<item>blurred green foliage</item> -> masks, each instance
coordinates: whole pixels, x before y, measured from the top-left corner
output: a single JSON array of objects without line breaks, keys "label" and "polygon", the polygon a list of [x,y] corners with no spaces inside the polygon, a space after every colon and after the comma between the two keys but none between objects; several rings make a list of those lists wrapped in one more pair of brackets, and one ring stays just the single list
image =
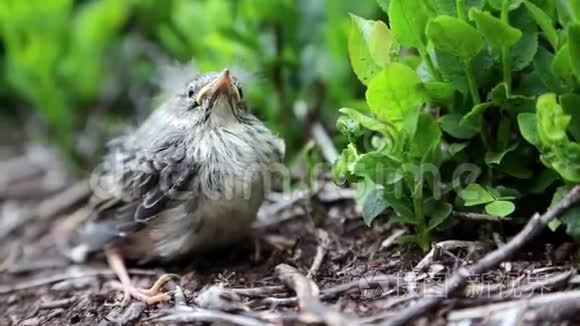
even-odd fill
[{"label": "blurred green foliage", "polygon": [[295,119],[292,109],[297,100],[323,104],[322,116],[332,123],[338,104],[358,107],[354,100],[363,91],[353,77],[348,62],[346,43],[349,25],[348,11],[365,16],[379,14],[376,2],[287,0],[169,0],[165,1],[71,0],[1,0],[0,5],[0,119],[12,115],[20,119],[35,111],[46,124],[48,133],[72,159],[78,156],[77,135],[82,134],[88,124],[87,119],[96,111],[102,113],[107,121],[127,121],[127,117],[136,113],[129,95],[132,85],[153,85],[159,57],[182,62],[194,61],[201,71],[220,70],[227,66],[239,67],[257,78],[258,83],[245,87],[246,98],[256,113],[285,138],[291,153],[297,153],[303,143],[304,122]]}]

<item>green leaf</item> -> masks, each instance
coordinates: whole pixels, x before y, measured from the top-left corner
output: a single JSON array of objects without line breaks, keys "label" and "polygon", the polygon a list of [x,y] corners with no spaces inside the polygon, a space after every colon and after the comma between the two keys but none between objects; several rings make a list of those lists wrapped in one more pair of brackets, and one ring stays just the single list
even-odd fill
[{"label": "green leaf", "polygon": [[472,110],[465,115],[460,121],[460,126],[466,126],[471,125],[476,126],[480,124],[479,122],[481,117],[488,109],[494,107],[496,103],[490,102],[483,102],[485,103],[480,103],[473,106]]},{"label": "green leaf", "polygon": [[494,188],[489,187],[487,188],[490,193],[495,196],[496,200],[510,200],[519,198],[522,196],[520,192],[516,189],[503,186],[499,185]]},{"label": "green leaf", "polygon": [[568,0],[572,15],[573,15],[576,20],[576,21],[580,21],[580,0]]},{"label": "green leaf", "polygon": [[562,108],[556,101],[556,96],[553,94],[545,94],[538,99],[537,110],[537,125],[539,138],[542,145],[540,149],[541,153],[540,160],[547,166],[555,170],[567,181],[573,183],[580,183],[580,143],[571,142],[568,137],[566,130],[571,120],[571,116],[565,114]]},{"label": "green leaf", "polygon": [[577,142],[580,142],[580,95],[576,94],[565,94],[560,97],[560,103],[562,107],[564,112],[571,117],[571,121],[568,128],[570,132]]},{"label": "green leaf", "polygon": [[414,157],[422,159],[432,151],[435,147],[439,146],[441,138],[441,131],[434,117],[430,113],[422,112],[419,116],[417,129],[418,131],[411,142],[409,150],[409,154]]},{"label": "green leaf", "polygon": [[496,199],[484,188],[478,184],[469,184],[465,189],[459,192],[459,196],[464,200],[466,206],[473,206],[477,205],[484,204],[494,201]]},{"label": "green leaf", "polygon": [[332,179],[339,185],[345,185],[348,181],[351,176],[352,167],[357,155],[354,148],[351,143],[347,148],[343,149],[342,153],[334,163],[331,173]]},{"label": "green leaf", "polygon": [[462,151],[468,146],[468,142],[464,142],[466,143],[455,143],[449,144],[447,152],[451,157],[458,153]]},{"label": "green leaf", "polygon": [[430,199],[424,202],[424,211],[426,216],[430,217],[428,224],[428,230],[432,230],[436,228],[447,219],[450,215],[452,211],[453,207],[452,205],[444,201],[438,200]]},{"label": "green leaf", "polygon": [[425,5],[423,0],[391,0],[388,13],[391,29],[399,43],[406,47],[412,47],[420,49],[426,48],[425,27],[429,19],[430,14]]},{"label": "green leaf", "polygon": [[499,152],[494,152],[492,151],[486,152],[484,160],[487,165],[498,164],[500,164],[503,159],[505,155],[513,151],[517,148],[518,144],[516,143],[511,146]]},{"label": "green leaf", "polygon": [[[491,7],[492,7],[497,10],[502,10],[503,3],[505,0],[487,0]],[[507,0],[509,3],[508,10],[512,10],[516,9],[520,6],[523,1],[524,0]]]},{"label": "green leaf", "polygon": [[554,74],[561,78],[562,82],[565,82],[570,79],[573,78],[574,74],[573,66],[570,53],[570,44],[566,43],[558,50],[553,60],[551,68]]},{"label": "green leaf", "polygon": [[[428,0],[438,15],[442,15],[453,16],[457,16],[458,12],[457,11],[457,0]],[[485,0],[466,0],[464,5],[466,10],[474,7],[479,9],[484,8]],[[467,15],[467,12],[464,12],[463,15]]]},{"label": "green leaf", "polygon": [[469,12],[470,19],[475,21],[477,28],[485,37],[488,41],[491,47],[498,49],[505,47],[512,47],[519,41],[522,36],[522,32],[516,28],[512,27],[498,18],[492,16],[489,12],[485,12],[478,9],[471,9]]},{"label": "green leaf", "polygon": [[569,0],[560,0],[558,1],[554,1],[556,6],[558,17],[558,21],[563,27],[567,27],[572,23],[575,21],[571,8],[569,6]]},{"label": "green leaf", "polygon": [[447,82],[451,83],[454,87],[463,93],[466,94],[468,90],[467,80],[465,74],[465,66],[461,64],[457,64],[463,59],[448,53],[443,52],[439,50],[434,50],[437,65],[442,75],[443,79]]},{"label": "green leaf", "polygon": [[364,199],[362,206],[362,213],[363,219],[366,225],[370,226],[375,218],[385,211],[389,206],[383,196],[383,191],[381,190],[375,189],[367,194]]},{"label": "green leaf", "polygon": [[542,30],[547,40],[549,41],[553,48],[558,48],[558,35],[555,28],[554,29],[552,18],[545,13],[542,9],[538,7],[530,1],[524,1],[525,5],[531,15],[535,20]]},{"label": "green leaf", "polygon": [[561,80],[556,77],[552,69],[552,65],[555,60],[553,54],[541,47],[538,50],[538,51],[534,60],[534,63],[538,76],[542,81],[546,88],[559,93],[563,92],[563,86]]},{"label": "green leaf", "polygon": [[470,139],[479,134],[480,130],[478,126],[476,121],[471,121],[464,124],[459,123],[463,117],[459,114],[454,113],[450,113],[445,115],[440,118],[441,127],[443,131],[456,138],[461,139]]},{"label": "green leaf", "polygon": [[[580,240],[580,206],[575,206],[568,210],[560,217],[556,221],[563,222],[566,226],[566,232],[576,240]],[[562,186],[557,189],[553,196],[551,204],[549,210],[559,203],[570,190],[571,190],[572,186]],[[555,230],[560,223],[555,222],[550,229]]]},{"label": "green leaf", "polygon": [[359,136],[364,132],[361,128],[361,126],[359,122],[353,120],[347,116],[341,116],[337,119],[336,126],[337,130],[343,135],[350,139],[355,138]]},{"label": "green leaf", "polygon": [[367,116],[361,113],[356,110],[348,108],[341,108],[339,111],[347,116],[354,121],[360,123],[364,128],[378,132],[390,139],[395,131],[394,127],[389,124]]},{"label": "green leaf", "polygon": [[482,49],[484,44],[480,33],[473,27],[461,19],[449,16],[438,16],[429,23],[427,27],[427,36],[433,43],[434,47],[444,52],[455,55],[461,58],[466,62],[470,60],[478,54]]},{"label": "green leaf", "polygon": [[390,54],[393,41],[391,33],[387,26],[380,21],[367,20],[355,15],[351,14],[352,24],[348,42],[348,47],[351,64],[355,73],[361,82],[365,85],[384,67],[390,63]]},{"label": "green leaf", "polygon": [[512,50],[511,57],[511,63],[513,71],[520,71],[526,68],[532,63],[535,56],[538,50],[538,40],[537,33],[533,32],[531,33],[524,33],[522,37],[515,45]]},{"label": "green leaf", "polygon": [[579,81],[580,81],[580,23],[576,23],[568,26],[568,34],[569,54],[570,58],[575,58],[571,62],[572,70]]},{"label": "green leaf", "polygon": [[418,236],[419,235],[402,235],[401,237],[397,238],[396,243],[402,245],[415,244],[419,244],[420,240]]},{"label": "green leaf", "polygon": [[414,216],[414,213],[412,208],[410,202],[398,194],[393,192],[385,191],[383,196],[388,203],[397,213],[402,218],[412,223],[416,223]]},{"label": "green leaf", "polygon": [[518,124],[520,132],[525,140],[531,144],[536,146],[540,146],[540,141],[537,128],[537,122],[536,115],[532,113],[520,113],[517,117]]},{"label": "green leaf", "polygon": [[368,178],[376,184],[383,185],[388,185],[396,183],[403,178],[403,174],[400,162],[398,162],[381,153],[373,152],[359,155],[355,162],[354,161],[353,171],[356,175]]},{"label": "green leaf", "polygon": [[378,4],[385,13],[388,13],[388,9],[391,1],[389,0],[377,0],[377,2]]},{"label": "green leaf", "polygon": [[544,144],[558,144],[568,140],[566,130],[570,122],[571,117],[564,114],[562,107],[557,103],[555,94],[544,94],[538,98],[537,105],[537,122],[539,139]]},{"label": "green leaf", "polygon": [[556,218],[552,220],[547,225],[550,230],[554,232],[562,225],[562,222],[557,218]]},{"label": "green leaf", "polygon": [[453,97],[455,93],[455,88],[451,84],[443,82],[436,82],[432,81],[423,83],[421,89],[423,93],[425,98],[430,102],[434,104],[445,104],[449,105],[453,101]]},{"label": "green leaf", "polygon": [[580,143],[567,142],[551,145],[548,150],[543,151],[540,157],[541,161],[547,166],[550,167],[560,174],[561,177],[566,181],[572,183],[580,183]]},{"label": "green leaf", "polygon": [[412,139],[415,135],[418,127],[419,115],[421,111],[421,107],[416,107],[408,111],[403,120],[401,127],[401,131],[402,131],[409,137],[406,139]]},{"label": "green leaf", "polygon": [[543,169],[533,180],[529,192],[533,194],[541,194],[545,192],[548,188],[556,182],[560,180],[559,175],[551,169]]},{"label": "green leaf", "polygon": [[532,154],[528,146],[520,146],[515,150],[511,152],[506,154],[502,160],[500,165],[495,168],[503,173],[518,179],[526,180],[530,180],[534,176],[537,169],[534,164],[536,159],[536,153]]},{"label": "green leaf", "polygon": [[415,71],[408,67],[400,63],[393,63],[387,67],[372,79],[368,86],[366,93],[366,98],[371,111],[379,117],[388,121],[401,122],[409,110],[413,109],[423,103],[423,97],[419,89],[421,81]]},{"label": "green leaf", "polygon": [[485,206],[485,210],[488,214],[501,217],[505,217],[509,215],[515,211],[515,206],[512,202],[508,201],[499,200],[488,204]]}]

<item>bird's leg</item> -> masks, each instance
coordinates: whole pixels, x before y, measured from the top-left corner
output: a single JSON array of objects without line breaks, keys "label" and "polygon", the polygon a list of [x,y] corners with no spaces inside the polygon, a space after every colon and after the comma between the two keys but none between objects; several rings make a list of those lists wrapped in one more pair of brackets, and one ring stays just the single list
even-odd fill
[{"label": "bird's leg", "polygon": [[132,297],[147,304],[156,304],[156,303],[169,301],[172,298],[166,293],[161,293],[162,288],[171,280],[175,278],[175,275],[167,274],[161,276],[150,289],[142,289],[134,287],[132,283],[120,252],[114,248],[107,248],[105,252],[108,262],[111,268],[115,273],[119,279],[124,293],[124,298],[121,304],[122,306],[126,306],[130,301]]}]

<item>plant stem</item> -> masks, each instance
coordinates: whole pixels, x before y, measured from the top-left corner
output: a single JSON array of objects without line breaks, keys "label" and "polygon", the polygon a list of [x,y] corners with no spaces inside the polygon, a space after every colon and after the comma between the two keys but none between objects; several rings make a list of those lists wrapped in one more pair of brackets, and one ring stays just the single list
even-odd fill
[{"label": "plant stem", "polygon": [[506,85],[506,87],[507,95],[510,96],[511,92],[512,75],[511,74],[511,48],[509,47],[503,47],[501,53],[502,51],[502,62],[503,78]]},{"label": "plant stem", "polygon": [[428,232],[424,214],[423,205],[423,200],[422,195],[418,195],[416,192],[416,188],[413,194],[413,204],[414,208],[415,216],[417,223],[418,234],[419,244],[424,252],[427,252],[429,249],[430,241],[430,237]]},{"label": "plant stem", "polygon": [[[507,95],[510,96],[511,92],[511,85],[512,81],[511,70],[511,47],[504,46],[501,50],[502,58],[502,62],[503,78],[506,85]],[[502,22],[509,25],[509,8],[510,0],[504,0],[502,4],[501,17]]]},{"label": "plant stem", "polygon": [[475,79],[472,66],[470,61],[469,61],[465,63],[465,72],[468,83],[469,89],[474,105],[479,104],[480,102],[480,98],[477,83]]},{"label": "plant stem", "polygon": [[457,0],[456,2],[457,16],[462,20],[466,21],[465,8],[465,0]]},{"label": "plant stem", "polygon": [[442,78],[438,70],[436,70],[432,60],[430,56],[427,52],[425,48],[419,48],[418,50],[421,58],[425,63],[431,75],[434,79],[436,81],[440,81],[443,79]]},{"label": "plant stem", "polygon": [[430,237],[425,219],[423,207],[422,182],[422,177],[419,177],[414,173],[403,166],[404,171],[404,180],[410,191],[413,203],[413,210],[416,223],[417,240],[416,242],[424,252],[428,252],[430,245]]}]

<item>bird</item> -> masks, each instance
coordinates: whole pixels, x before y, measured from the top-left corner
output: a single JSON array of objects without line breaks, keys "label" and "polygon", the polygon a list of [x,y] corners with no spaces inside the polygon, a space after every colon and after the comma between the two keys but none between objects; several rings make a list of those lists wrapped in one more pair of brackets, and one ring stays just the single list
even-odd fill
[{"label": "bird", "polygon": [[170,300],[170,296],[161,289],[173,276],[169,274],[161,276],[149,290],[135,287],[130,279],[125,263],[128,259],[143,263],[153,261],[167,262],[199,252],[229,245],[247,236],[259,208],[272,185],[273,166],[282,166],[284,155],[284,141],[276,135],[247,108],[240,83],[228,68],[223,71],[197,74],[182,85],[178,85],[159,107],[135,130],[112,140],[107,145],[107,151],[101,162],[91,174],[90,181],[92,191],[88,205],[88,218],[77,228],[68,256],[81,262],[89,253],[103,252],[110,267],[118,277],[124,294],[122,304],[126,305],[133,299],[151,304]]}]

